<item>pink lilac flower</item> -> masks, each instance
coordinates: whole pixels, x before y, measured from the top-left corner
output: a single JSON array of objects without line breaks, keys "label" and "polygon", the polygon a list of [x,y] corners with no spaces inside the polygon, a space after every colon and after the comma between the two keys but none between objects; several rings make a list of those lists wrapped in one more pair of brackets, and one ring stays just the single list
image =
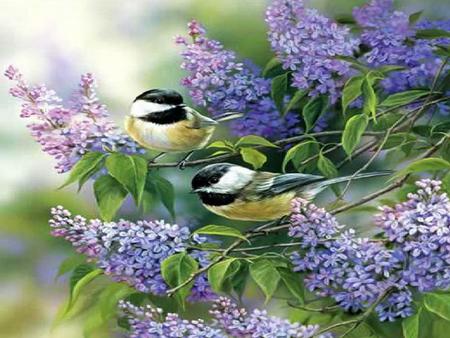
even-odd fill
[{"label": "pink lilac flower", "polygon": [[277,57],[282,63],[285,69],[292,71],[293,77],[293,86],[303,90],[308,90],[310,95],[329,94],[333,103],[341,96],[340,92],[350,72],[349,63],[336,59],[337,55],[351,56],[359,43],[358,39],[354,38],[350,35],[349,29],[339,25],[332,20],[320,14],[317,10],[305,8],[302,0],[273,0],[266,12],[266,22],[268,26],[269,41]]},{"label": "pink lilac flower", "polygon": [[[70,212],[59,205],[51,210],[52,218],[49,223],[52,228],[52,235],[56,237],[62,237],[71,243],[77,251],[85,255],[90,259],[95,261],[98,267],[104,270],[105,274],[110,275],[113,280],[120,282],[126,282],[141,292],[150,292],[157,295],[164,295],[168,288],[161,275],[160,266],[163,260],[171,255],[186,250],[190,233],[188,228],[170,224],[160,221],[141,221],[133,222],[122,220],[115,222],[103,222],[97,219],[88,220],[81,216],[72,216]],[[201,275],[196,279],[190,300],[194,301],[215,299],[215,295],[207,282],[206,276]],[[208,265],[209,261],[204,252],[194,251],[191,255],[199,261],[200,266]]]},{"label": "pink lilac flower", "polygon": [[144,152],[135,142],[121,132],[117,126],[110,120],[105,105],[101,104],[96,93],[96,83],[91,73],[82,75],[78,90],[74,94],[68,106],[63,106],[62,101],[53,90],[48,89],[45,85],[30,85],[26,83],[21,73],[14,66],[9,66],[5,72],[5,76],[9,79],[16,82],[15,86],[10,89],[10,94],[22,100],[23,102],[20,116],[32,120],[28,127],[32,136],[41,146],[42,150],[56,159],[56,169],[60,173],[70,170],[83,154],[89,151],[101,151],[116,150],[126,153],[140,153]]}]

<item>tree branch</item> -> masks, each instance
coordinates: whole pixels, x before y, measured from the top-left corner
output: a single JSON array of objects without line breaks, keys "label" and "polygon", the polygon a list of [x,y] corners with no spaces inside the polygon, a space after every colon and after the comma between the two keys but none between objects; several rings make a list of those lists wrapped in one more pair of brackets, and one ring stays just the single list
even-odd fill
[{"label": "tree branch", "polygon": [[[403,185],[406,181],[410,175],[406,175],[406,176],[382,189],[375,192],[366,196],[355,202],[335,209],[330,212],[333,214],[337,214],[346,211],[355,207],[366,203],[376,198],[397,188]],[[443,143],[444,143],[448,136],[444,136],[431,148],[420,158],[426,158],[430,156],[436,152]]]},{"label": "tree branch", "polygon": [[[321,132],[300,135],[279,140],[273,143],[280,146],[296,142],[313,137],[323,137],[327,136],[340,135],[344,131],[325,131]],[[213,163],[222,161],[239,156],[241,154],[238,152],[232,152],[232,153],[206,158],[188,161],[185,164],[185,166],[195,166],[205,164]],[[168,162],[166,163],[150,163],[147,165],[151,168],[166,167],[177,167],[179,162]],[[382,132],[367,132],[363,135],[370,136],[377,136],[384,133]],[[264,146],[257,146],[253,149],[260,149],[265,148]]]},{"label": "tree branch", "polygon": [[319,331],[313,336],[316,337],[335,328],[348,325],[352,325],[352,327],[344,333],[341,337],[342,338],[349,334],[349,333],[355,329],[368,318],[368,317],[375,309],[394,289],[394,287],[389,287],[376,299],[362,315],[355,319],[333,324]]}]

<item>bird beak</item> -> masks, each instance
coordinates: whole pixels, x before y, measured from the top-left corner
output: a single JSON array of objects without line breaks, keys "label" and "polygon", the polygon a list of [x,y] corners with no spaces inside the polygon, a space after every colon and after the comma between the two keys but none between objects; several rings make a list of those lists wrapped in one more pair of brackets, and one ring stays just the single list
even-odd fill
[{"label": "bird beak", "polygon": [[199,192],[201,190],[197,189],[194,189],[190,191],[190,194],[194,194]]}]

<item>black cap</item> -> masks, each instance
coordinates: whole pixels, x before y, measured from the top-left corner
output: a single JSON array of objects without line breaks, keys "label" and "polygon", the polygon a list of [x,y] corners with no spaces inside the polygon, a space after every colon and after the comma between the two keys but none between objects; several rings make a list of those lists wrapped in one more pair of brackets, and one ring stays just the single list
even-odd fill
[{"label": "black cap", "polygon": [[142,100],[162,104],[175,105],[179,105],[183,103],[183,98],[180,93],[174,90],[168,89],[152,89],[146,91],[142,93],[134,99],[134,102],[138,100]]}]

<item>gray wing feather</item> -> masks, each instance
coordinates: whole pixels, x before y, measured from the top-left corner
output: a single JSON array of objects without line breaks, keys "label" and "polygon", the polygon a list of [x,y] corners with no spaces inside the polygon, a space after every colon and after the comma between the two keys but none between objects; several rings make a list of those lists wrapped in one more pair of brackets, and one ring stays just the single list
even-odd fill
[{"label": "gray wing feather", "polygon": [[258,199],[271,197],[286,192],[299,189],[304,186],[325,179],[321,176],[306,174],[280,174],[264,173],[262,172],[255,175],[252,185],[246,188],[247,196],[253,199]]}]

